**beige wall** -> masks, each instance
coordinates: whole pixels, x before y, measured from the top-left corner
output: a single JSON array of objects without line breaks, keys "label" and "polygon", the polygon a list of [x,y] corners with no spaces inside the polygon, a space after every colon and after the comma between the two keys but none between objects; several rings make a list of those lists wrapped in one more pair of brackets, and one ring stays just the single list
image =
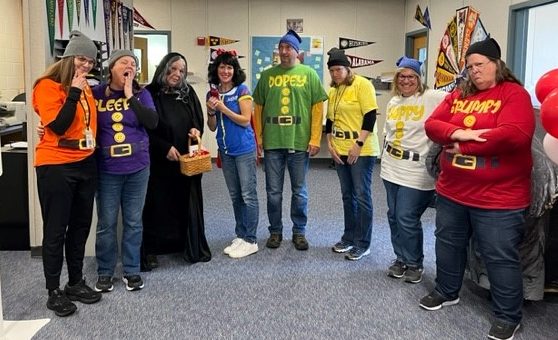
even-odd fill
[{"label": "beige wall", "polygon": [[24,92],[23,32],[22,11],[22,4],[21,0],[0,0],[0,7],[2,10],[2,18],[0,21],[0,100],[6,101],[10,101],[18,94]]}]

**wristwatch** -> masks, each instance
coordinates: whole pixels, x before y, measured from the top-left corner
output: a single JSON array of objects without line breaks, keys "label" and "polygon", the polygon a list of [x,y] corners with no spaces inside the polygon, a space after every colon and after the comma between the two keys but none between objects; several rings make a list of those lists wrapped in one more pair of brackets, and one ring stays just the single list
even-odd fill
[{"label": "wristwatch", "polygon": [[357,140],[354,142],[358,145],[356,146],[363,147],[364,143],[363,141]]}]

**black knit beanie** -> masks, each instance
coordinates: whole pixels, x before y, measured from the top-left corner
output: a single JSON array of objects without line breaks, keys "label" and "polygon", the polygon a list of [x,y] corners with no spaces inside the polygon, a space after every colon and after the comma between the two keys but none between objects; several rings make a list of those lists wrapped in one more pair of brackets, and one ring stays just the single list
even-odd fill
[{"label": "black knit beanie", "polygon": [[334,47],[328,51],[329,59],[327,63],[328,67],[329,68],[333,66],[343,66],[348,67],[350,66],[350,62],[348,58],[345,54],[345,51]]},{"label": "black knit beanie", "polygon": [[478,54],[495,59],[501,59],[501,50],[498,44],[495,39],[494,39],[489,36],[484,40],[475,43],[470,46],[467,51],[465,56],[467,57],[471,54]]}]

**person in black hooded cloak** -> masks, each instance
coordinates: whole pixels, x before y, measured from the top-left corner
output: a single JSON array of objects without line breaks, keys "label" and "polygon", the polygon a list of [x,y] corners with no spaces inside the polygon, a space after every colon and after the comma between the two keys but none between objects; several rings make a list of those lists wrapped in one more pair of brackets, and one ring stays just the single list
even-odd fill
[{"label": "person in black hooded cloak", "polygon": [[188,139],[196,140],[203,134],[203,111],[193,87],[186,82],[187,70],[187,62],[184,56],[178,53],[171,52],[162,59],[155,72],[152,82],[146,86],[152,96],[159,115],[159,124],[156,129],[148,131],[150,140],[151,171],[143,216],[143,224],[142,269],[147,271],[158,266],[157,255],[170,253],[183,252],[184,260],[191,263],[211,261],[211,254],[205,235],[202,189],[201,184],[202,175],[185,176],[180,173],[179,156],[188,152]]}]

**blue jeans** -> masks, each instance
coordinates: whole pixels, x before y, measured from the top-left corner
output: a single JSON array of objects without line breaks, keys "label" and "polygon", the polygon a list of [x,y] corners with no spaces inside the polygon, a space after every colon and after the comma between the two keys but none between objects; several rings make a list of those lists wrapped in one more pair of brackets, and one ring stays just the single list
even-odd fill
[{"label": "blue jeans", "polygon": [[256,151],[236,156],[230,156],[220,151],[220,156],[222,164],[222,169],[225,180],[233,205],[234,214],[236,223],[235,232],[237,237],[251,243],[256,243],[256,234],[259,217],[259,207],[257,194],[256,165]]},{"label": "blue jeans", "polygon": [[523,288],[519,251],[519,245],[523,238],[526,209],[508,210],[500,210],[484,209],[465,206],[438,195],[436,206],[436,261],[437,267],[436,290],[447,298],[453,299],[457,298],[462,285],[467,256],[467,249],[471,234],[476,238],[478,249],[485,264],[489,278],[493,312],[496,318],[511,324],[520,323],[522,316]]},{"label": "blue jeans", "polygon": [[420,190],[396,184],[387,180],[383,180],[386,191],[388,209],[387,216],[391,231],[391,240],[394,252],[398,260],[411,267],[422,268],[424,255],[423,250],[423,232],[422,228],[421,217],[432,199],[434,194],[434,190]]},{"label": "blue jeans", "polygon": [[267,211],[270,225],[269,230],[271,234],[282,234],[283,225],[282,222],[282,199],[284,179],[285,167],[287,167],[289,172],[291,184],[292,197],[291,198],[291,218],[293,225],[293,234],[300,234],[304,235],[307,223],[307,205],[308,197],[306,179],[306,175],[308,171],[309,160],[309,156],[307,152],[303,151],[290,152],[286,149],[276,149],[272,150],[265,150],[265,155],[264,159],[265,169],[267,200]]},{"label": "blue jeans", "polygon": [[99,172],[97,196],[96,197],[98,219],[96,238],[96,256],[99,276],[113,276],[118,254],[117,235],[117,222],[120,206],[122,207],[123,230],[121,247],[123,270],[124,275],[135,275],[140,273],[140,249],[142,241],[142,214],[150,171],[148,167],[135,173],[123,175],[118,175]]},{"label": "blue jeans", "polygon": [[374,164],[376,157],[368,156],[362,156],[357,159],[356,164],[348,165],[346,157],[341,157],[345,164],[336,164],[336,168],[340,183],[344,213],[344,232],[341,240],[358,248],[365,249],[370,248],[372,228],[373,208],[371,196],[372,173]]}]

